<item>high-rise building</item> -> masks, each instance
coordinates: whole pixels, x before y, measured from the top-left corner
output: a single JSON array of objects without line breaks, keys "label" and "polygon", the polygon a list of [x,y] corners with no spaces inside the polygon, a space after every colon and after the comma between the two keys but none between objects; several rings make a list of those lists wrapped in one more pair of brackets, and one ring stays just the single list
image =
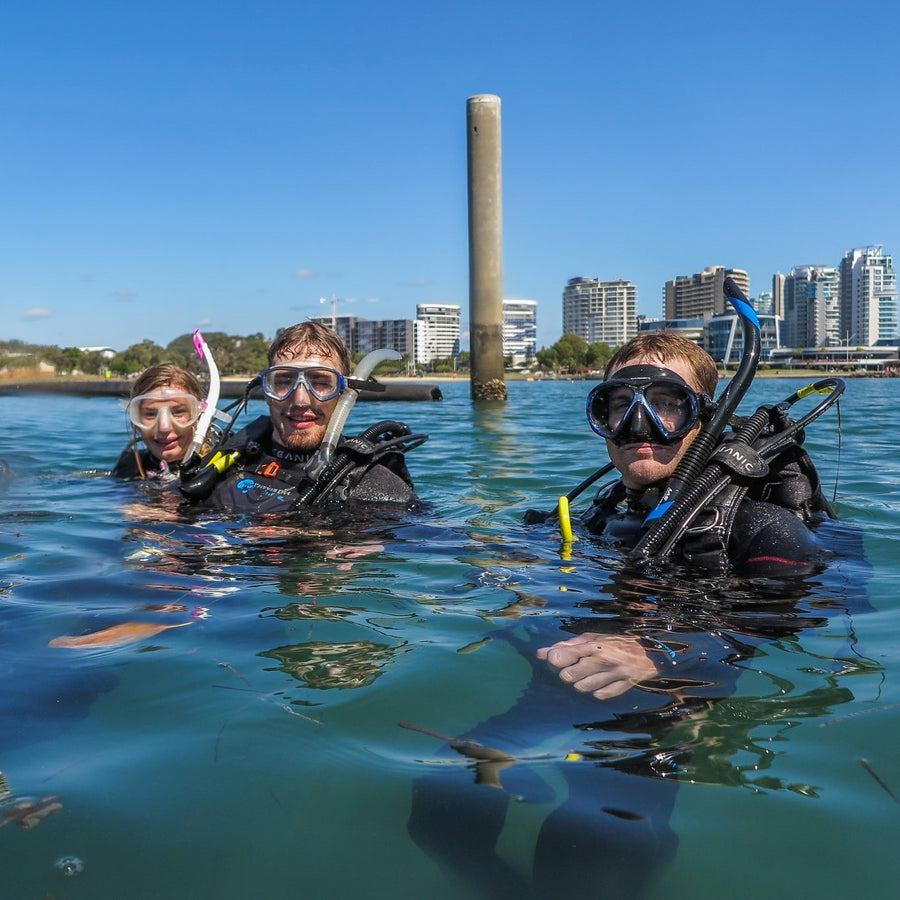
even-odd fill
[{"label": "high-rise building", "polygon": [[414,321],[407,319],[385,320],[369,320],[354,316],[322,316],[311,317],[311,321],[324,325],[336,331],[353,353],[367,354],[373,350],[385,348],[395,350],[403,355],[412,358],[414,351]]},{"label": "high-rise building", "polygon": [[728,269],[722,266],[711,266],[692,276],[678,276],[675,280],[666,282],[664,290],[664,318],[669,319],[698,318],[708,318],[714,315],[732,311],[731,305],[726,301],[724,293],[724,280],[729,275],[744,293],[749,297],[749,278],[746,271],[738,269]]},{"label": "high-rise building", "polygon": [[511,358],[513,365],[520,365],[535,358],[536,348],[536,320],[537,300],[518,300],[504,299],[502,303],[503,323],[502,328],[503,354],[505,358]]},{"label": "high-rise building", "polygon": [[588,343],[605,343],[611,347],[619,347],[637,334],[637,287],[631,282],[623,279],[606,282],[593,278],[579,276],[569,280],[563,292],[563,332],[578,335]]},{"label": "high-rise building", "polygon": [[751,305],[758,315],[773,315],[774,297],[772,291],[761,291],[758,296],[754,298],[750,298]]},{"label": "high-rise building", "polygon": [[786,276],[780,273],[774,273],[772,280],[772,313],[777,316],[784,318],[784,288]]},{"label": "high-rise building", "polygon": [[418,364],[427,364],[437,359],[457,358],[459,354],[460,334],[460,308],[459,304],[421,303],[417,305],[416,331],[415,336],[416,346],[415,357]]},{"label": "high-rise building", "polygon": [[840,293],[841,340],[857,346],[873,346],[879,342],[896,342],[898,335],[898,301],[896,279],[890,255],[884,254],[882,244],[847,251],[841,261],[840,274],[841,278]]},{"label": "high-rise building", "polygon": [[357,341],[357,322],[364,321],[355,316],[334,314],[325,316],[310,317],[310,321],[330,328],[338,334],[353,354],[358,352]]},{"label": "high-rise building", "polygon": [[794,266],[784,281],[784,321],[782,341],[785,346],[797,348],[835,346],[840,344],[841,323],[840,318],[840,294],[841,276],[836,268],[824,266]]}]

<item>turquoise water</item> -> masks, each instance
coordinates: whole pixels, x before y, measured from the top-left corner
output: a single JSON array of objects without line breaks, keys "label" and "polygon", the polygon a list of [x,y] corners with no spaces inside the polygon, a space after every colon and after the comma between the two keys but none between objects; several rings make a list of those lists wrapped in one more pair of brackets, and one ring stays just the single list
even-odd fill
[{"label": "turquoise water", "polygon": [[[424,785],[424,815],[439,835],[456,820],[444,805],[428,808],[430,785],[448,785],[463,817],[509,802],[497,853],[515,877],[528,872],[541,827],[555,811],[575,810],[586,831],[608,814],[609,771],[622,772],[615,807],[627,813],[630,792],[663,791],[678,849],[643,892],[649,898],[892,896],[900,871],[895,845],[900,817],[900,761],[895,738],[900,721],[897,522],[900,518],[900,461],[884,427],[898,387],[893,380],[853,379],[841,407],[841,446],[834,409],[811,426],[807,442],[843,521],[862,528],[866,563],[847,555],[801,585],[683,582],[677,586],[629,579],[616,560],[580,540],[567,560],[551,527],[521,525],[526,506],[548,506],[606,459],[602,444],[585,426],[585,383],[510,383],[509,403],[473,410],[466,384],[448,384],[440,404],[359,404],[350,422],[360,428],[379,418],[397,418],[432,436],[408,461],[428,511],[401,523],[310,523],[287,530],[212,520],[190,521],[127,485],[71,473],[111,465],[125,441],[124,416],[113,399],[1,396],[0,454],[23,476],[0,497],[0,763],[13,803],[56,797],[62,807],[32,828],[0,827],[0,894],[13,898],[118,898],[302,896],[312,898],[473,897],[478,891],[441,868],[407,836],[413,783]],[[796,600],[804,621],[775,629],[752,658],[734,666],[731,694],[667,725],[625,726],[636,707],[668,703],[644,695],[610,705],[580,697],[532,663],[532,648],[571,636],[563,628],[572,618],[603,615],[623,598],[714,624],[731,597],[782,623]],[[500,787],[475,783],[474,761],[435,736],[400,723],[454,738],[469,734],[516,761],[499,772]],[[83,634],[122,624],[179,625],[120,645],[77,650],[47,647],[58,636]],[[804,382],[760,379],[741,408],[785,397]],[[669,757],[678,763],[668,781],[646,771]],[[589,857],[580,876],[589,897],[599,862]],[[629,843],[637,860],[643,851],[640,837]]]}]

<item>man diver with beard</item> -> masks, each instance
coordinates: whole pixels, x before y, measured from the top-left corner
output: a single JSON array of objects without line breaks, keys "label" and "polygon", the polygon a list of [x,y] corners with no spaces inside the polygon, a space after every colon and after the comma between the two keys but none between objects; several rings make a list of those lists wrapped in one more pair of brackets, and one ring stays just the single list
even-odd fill
[{"label": "man diver with beard", "polygon": [[[228,440],[198,467],[182,475],[181,492],[197,506],[243,514],[280,514],[299,507],[350,500],[413,507],[418,503],[403,453],[425,441],[425,435],[412,435],[406,426],[396,422],[381,422],[354,438],[341,439],[340,431],[355,395],[346,393],[351,389],[366,389],[370,384],[350,377],[351,359],[349,349],[337,333],[317,323],[305,322],[282,330],[268,349],[268,366],[251,385],[260,384],[270,414],[259,418]],[[322,456],[327,446],[333,453]]]}]

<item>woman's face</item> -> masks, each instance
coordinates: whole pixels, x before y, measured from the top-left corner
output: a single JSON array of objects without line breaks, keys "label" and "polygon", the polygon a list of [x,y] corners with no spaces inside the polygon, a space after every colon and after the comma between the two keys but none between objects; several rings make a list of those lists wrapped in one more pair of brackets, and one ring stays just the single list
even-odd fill
[{"label": "woman's face", "polygon": [[169,385],[159,387],[131,401],[129,412],[132,421],[138,429],[147,448],[154,457],[170,464],[179,462],[184,458],[193,439],[201,408],[199,399],[177,386]]}]

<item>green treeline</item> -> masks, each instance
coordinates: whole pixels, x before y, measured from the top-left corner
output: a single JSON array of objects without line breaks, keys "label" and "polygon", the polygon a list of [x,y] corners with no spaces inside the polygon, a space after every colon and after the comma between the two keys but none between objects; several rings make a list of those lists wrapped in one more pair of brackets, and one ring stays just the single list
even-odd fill
[{"label": "green treeline", "polygon": [[[0,370],[36,370],[42,365],[51,367],[59,375],[111,375],[125,378],[159,363],[175,363],[201,375],[207,369],[194,350],[192,334],[183,334],[164,347],[146,339],[109,358],[97,352],[86,352],[78,348],[28,344],[20,340],[0,341]],[[260,333],[247,336],[228,335],[222,332],[203,333],[222,376],[243,376],[258,373],[266,367],[269,339]],[[576,334],[565,334],[552,347],[539,350],[536,355],[537,368],[545,372],[576,374],[603,369],[613,352],[608,345],[601,343],[588,344]],[[467,370],[470,356],[464,351],[457,359],[434,360],[426,369],[435,373]],[[377,371],[383,374],[408,371],[409,359],[405,357],[395,362],[389,361],[381,364]],[[356,354],[355,362],[363,355]]]}]

